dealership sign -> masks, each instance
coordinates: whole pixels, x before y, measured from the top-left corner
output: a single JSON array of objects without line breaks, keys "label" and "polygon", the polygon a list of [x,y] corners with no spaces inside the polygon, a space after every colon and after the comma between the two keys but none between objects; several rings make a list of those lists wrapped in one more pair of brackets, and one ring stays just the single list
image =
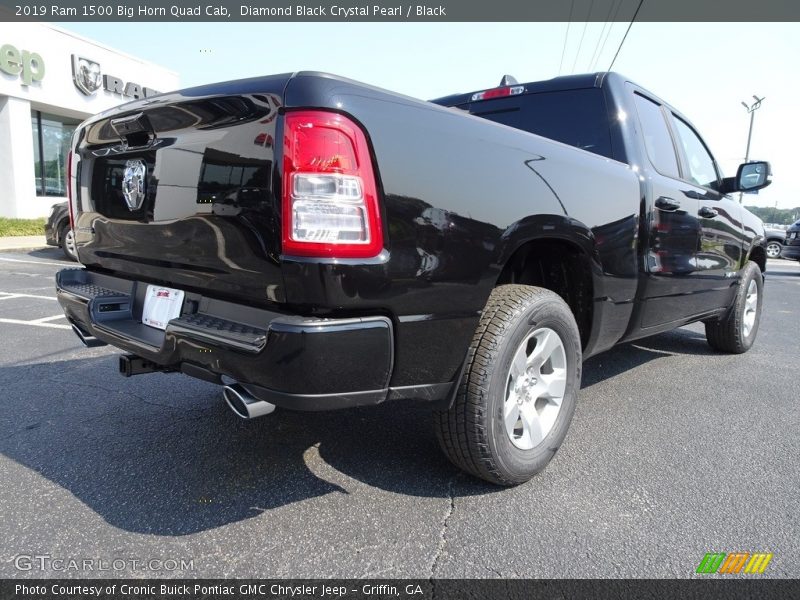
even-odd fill
[{"label": "dealership sign", "polygon": [[114,76],[102,73],[100,64],[87,58],[73,54],[72,59],[73,80],[77,89],[87,96],[93,94],[102,87],[109,92],[135,99],[139,99],[156,95],[160,92],[133,82],[126,82]]},{"label": "dealership sign", "polygon": [[45,64],[43,58],[37,53],[26,50],[20,50],[10,44],[5,44],[0,47],[0,71],[5,73],[14,77],[19,76],[23,86],[30,86],[32,83],[41,81],[45,73]]},{"label": "dealership sign", "polygon": [[[127,82],[115,76],[102,73],[100,63],[73,53],[72,58],[72,71],[74,84],[84,95],[89,96],[94,94],[102,87],[108,92],[133,99],[140,99],[156,95],[160,92],[133,82]],[[20,49],[11,44],[2,44],[0,48],[0,71],[10,76],[19,78],[21,85],[28,86],[42,81],[45,74],[45,62],[42,56],[38,53],[24,49]]]},{"label": "dealership sign", "polygon": [[73,74],[73,80],[77,88],[86,95],[90,95],[96,92],[101,86],[102,76],[99,63],[72,54]]}]

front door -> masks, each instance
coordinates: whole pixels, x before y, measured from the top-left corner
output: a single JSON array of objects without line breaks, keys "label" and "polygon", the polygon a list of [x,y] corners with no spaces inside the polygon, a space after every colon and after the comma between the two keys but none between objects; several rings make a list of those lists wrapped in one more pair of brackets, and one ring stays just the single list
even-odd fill
[{"label": "front door", "polygon": [[730,197],[719,193],[720,176],[714,160],[701,138],[687,122],[673,112],[671,122],[682,151],[684,189],[684,195],[697,199],[700,230],[700,239],[696,254],[696,292],[700,308],[706,310],[730,306],[735,291],[736,281],[735,276],[741,264],[744,238],[741,221],[742,207]]}]

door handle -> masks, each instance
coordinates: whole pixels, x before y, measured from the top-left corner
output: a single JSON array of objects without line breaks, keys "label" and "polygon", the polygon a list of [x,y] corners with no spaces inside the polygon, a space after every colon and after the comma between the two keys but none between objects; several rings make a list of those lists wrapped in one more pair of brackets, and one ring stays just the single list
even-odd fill
[{"label": "door handle", "polygon": [[705,218],[713,218],[718,215],[718,211],[715,209],[707,206],[703,206],[698,210],[698,215]]},{"label": "door handle", "polygon": [[668,197],[662,196],[656,199],[655,204],[656,208],[661,210],[670,212],[678,210],[681,207],[680,202]]}]

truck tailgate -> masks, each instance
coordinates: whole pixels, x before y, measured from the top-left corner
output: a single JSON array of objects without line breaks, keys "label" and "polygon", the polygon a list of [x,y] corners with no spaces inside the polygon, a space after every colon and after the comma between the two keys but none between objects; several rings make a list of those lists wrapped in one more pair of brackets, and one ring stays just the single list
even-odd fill
[{"label": "truck tailgate", "polygon": [[188,290],[202,291],[252,302],[281,301],[281,277],[278,259],[280,240],[280,200],[273,192],[276,130],[282,91],[289,76],[283,75],[240,82],[238,89],[210,86],[139,101],[102,114],[87,122],[75,135],[73,160],[75,229],[80,261],[87,267]]}]

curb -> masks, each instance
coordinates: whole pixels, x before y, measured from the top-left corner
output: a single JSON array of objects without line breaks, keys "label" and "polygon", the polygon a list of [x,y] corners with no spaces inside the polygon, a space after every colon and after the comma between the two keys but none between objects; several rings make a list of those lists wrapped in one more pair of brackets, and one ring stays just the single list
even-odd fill
[{"label": "curb", "polygon": [[5,247],[0,246],[0,252],[15,252],[13,253],[39,250],[43,250],[49,248],[57,248],[57,247],[46,245],[27,245],[23,246],[18,246],[5,248]]},{"label": "curb", "polygon": [[51,246],[47,244],[44,236],[8,236],[6,237],[0,237],[0,252],[13,251],[20,251],[44,249]]}]

